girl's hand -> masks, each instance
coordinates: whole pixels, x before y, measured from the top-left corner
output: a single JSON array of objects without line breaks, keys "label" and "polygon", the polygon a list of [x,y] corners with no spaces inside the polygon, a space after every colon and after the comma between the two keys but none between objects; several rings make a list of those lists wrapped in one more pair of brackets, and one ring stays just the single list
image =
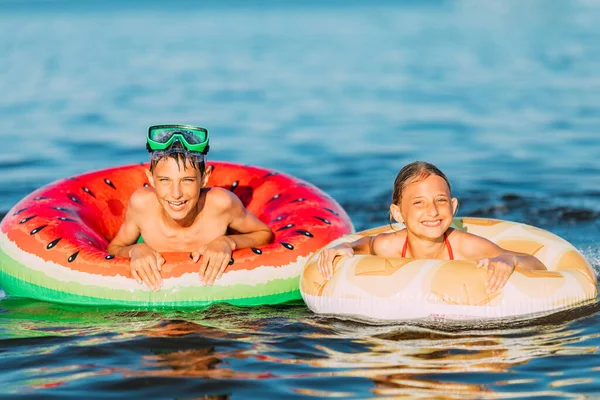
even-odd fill
[{"label": "girl's hand", "polygon": [[233,239],[222,236],[199,248],[198,250],[191,253],[192,261],[197,262],[201,259],[199,270],[200,277],[207,285],[211,285],[222,276],[227,266],[229,265],[234,246]]},{"label": "girl's hand", "polygon": [[144,283],[153,291],[158,291],[162,285],[162,280],[160,272],[161,268],[165,261],[161,254],[157,252],[148,245],[141,243],[133,246],[130,251],[130,270],[133,277],[139,283]]},{"label": "girl's hand", "polygon": [[342,256],[353,257],[354,253],[353,249],[349,243],[341,243],[331,248],[325,249],[321,252],[317,261],[317,265],[319,270],[321,274],[325,280],[329,280],[333,274],[333,263],[334,259],[338,256]]},{"label": "girl's hand", "polygon": [[504,254],[496,257],[480,259],[477,264],[477,268],[486,267],[487,269],[487,277],[486,281],[487,293],[494,293],[503,288],[514,270],[517,263],[517,260],[515,256],[510,254]]}]

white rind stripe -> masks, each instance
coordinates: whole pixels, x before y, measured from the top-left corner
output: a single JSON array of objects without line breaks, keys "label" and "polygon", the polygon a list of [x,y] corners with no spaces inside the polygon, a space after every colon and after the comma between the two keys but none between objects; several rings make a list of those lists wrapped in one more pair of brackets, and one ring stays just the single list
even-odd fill
[{"label": "white rind stripe", "polygon": [[[40,272],[51,278],[66,282],[74,282],[88,286],[130,290],[140,290],[141,285],[136,282],[133,278],[120,275],[114,276],[105,276],[73,270],[50,261],[45,260],[37,255],[25,252],[9,239],[5,233],[0,232],[0,249],[8,256],[32,271]],[[261,266],[252,270],[229,271],[214,283],[213,287],[224,287],[236,285],[255,285],[264,284],[274,280],[284,280],[299,277],[306,262],[311,255],[298,257],[296,261],[282,266]],[[169,289],[205,286],[197,274],[187,273],[180,277],[163,279],[163,289]]]}]

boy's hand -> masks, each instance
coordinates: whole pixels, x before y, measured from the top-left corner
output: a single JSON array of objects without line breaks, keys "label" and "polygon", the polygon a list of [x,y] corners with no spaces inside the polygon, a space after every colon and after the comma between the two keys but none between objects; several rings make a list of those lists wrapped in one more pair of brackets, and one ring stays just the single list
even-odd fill
[{"label": "boy's hand", "polygon": [[233,240],[224,236],[215,239],[206,245],[200,247],[197,251],[191,252],[192,260],[196,262],[201,259],[199,270],[200,278],[208,285],[212,285],[216,279],[221,278],[226,268],[229,264],[234,247]]},{"label": "boy's hand", "polygon": [[138,283],[144,283],[153,291],[158,291],[162,285],[162,279],[160,273],[161,268],[165,261],[161,254],[157,252],[147,245],[142,243],[134,245],[130,251],[130,266],[131,274]]},{"label": "boy's hand", "polygon": [[320,272],[323,277],[328,280],[332,277],[333,273],[333,262],[336,256],[342,256],[353,257],[354,253],[353,249],[349,243],[342,243],[333,247],[322,250],[317,261],[317,265]]},{"label": "boy's hand", "polygon": [[486,283],[487,289],[487,293],[493,293],[501,289],[507,282],[514,270],[517,263],[515,256],[508,254],[504,254],[493,258],[485,258],[478,261],[477,268],[488,267]]}]

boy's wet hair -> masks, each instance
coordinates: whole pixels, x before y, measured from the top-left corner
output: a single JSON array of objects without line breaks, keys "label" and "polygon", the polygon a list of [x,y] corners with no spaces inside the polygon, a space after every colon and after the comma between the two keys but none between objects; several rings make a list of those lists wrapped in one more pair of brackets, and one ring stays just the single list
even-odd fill
[{"label": "boy's wet hair", "polygon": [[154,151],[150,152],[150,172],[152,172],[156,165],[161,161],[169,158],[173,158],[176,161],[179,168],[187,168],[188,164],[193,168],[198,170],[203,177],[206,170],[206,163],[205,156],[203,153],[187,151],[181,144],[179,141],[175,141],[172,146],[166,150]]},{"label": "boy's wet hair", "polygon": [[444,179],[448,186],[451,195],[451,186],[449,181],[445,174],[437,167],[430,163],[422,161],[415,161],[403,167],[395,178],[392,196],[392,204],[400,205],[403,190],[407,184],[414,182],[418,182],[432,175],[436,175]]}]

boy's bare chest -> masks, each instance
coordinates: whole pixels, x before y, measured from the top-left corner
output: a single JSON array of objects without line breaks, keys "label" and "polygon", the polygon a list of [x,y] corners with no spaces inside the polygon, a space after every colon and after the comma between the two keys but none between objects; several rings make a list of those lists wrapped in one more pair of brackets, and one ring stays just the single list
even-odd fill
[{"label": "boy's bare chest", "polygon": [[162,221],[148,221],[141,230],[145,242],[151,247],[160,252],[164,252],[193,251],[217,238],[226,234],[227,230],[227,225],[217,219],[209,218],[199,218],[190,227],[175,227],[169,226]]}]

